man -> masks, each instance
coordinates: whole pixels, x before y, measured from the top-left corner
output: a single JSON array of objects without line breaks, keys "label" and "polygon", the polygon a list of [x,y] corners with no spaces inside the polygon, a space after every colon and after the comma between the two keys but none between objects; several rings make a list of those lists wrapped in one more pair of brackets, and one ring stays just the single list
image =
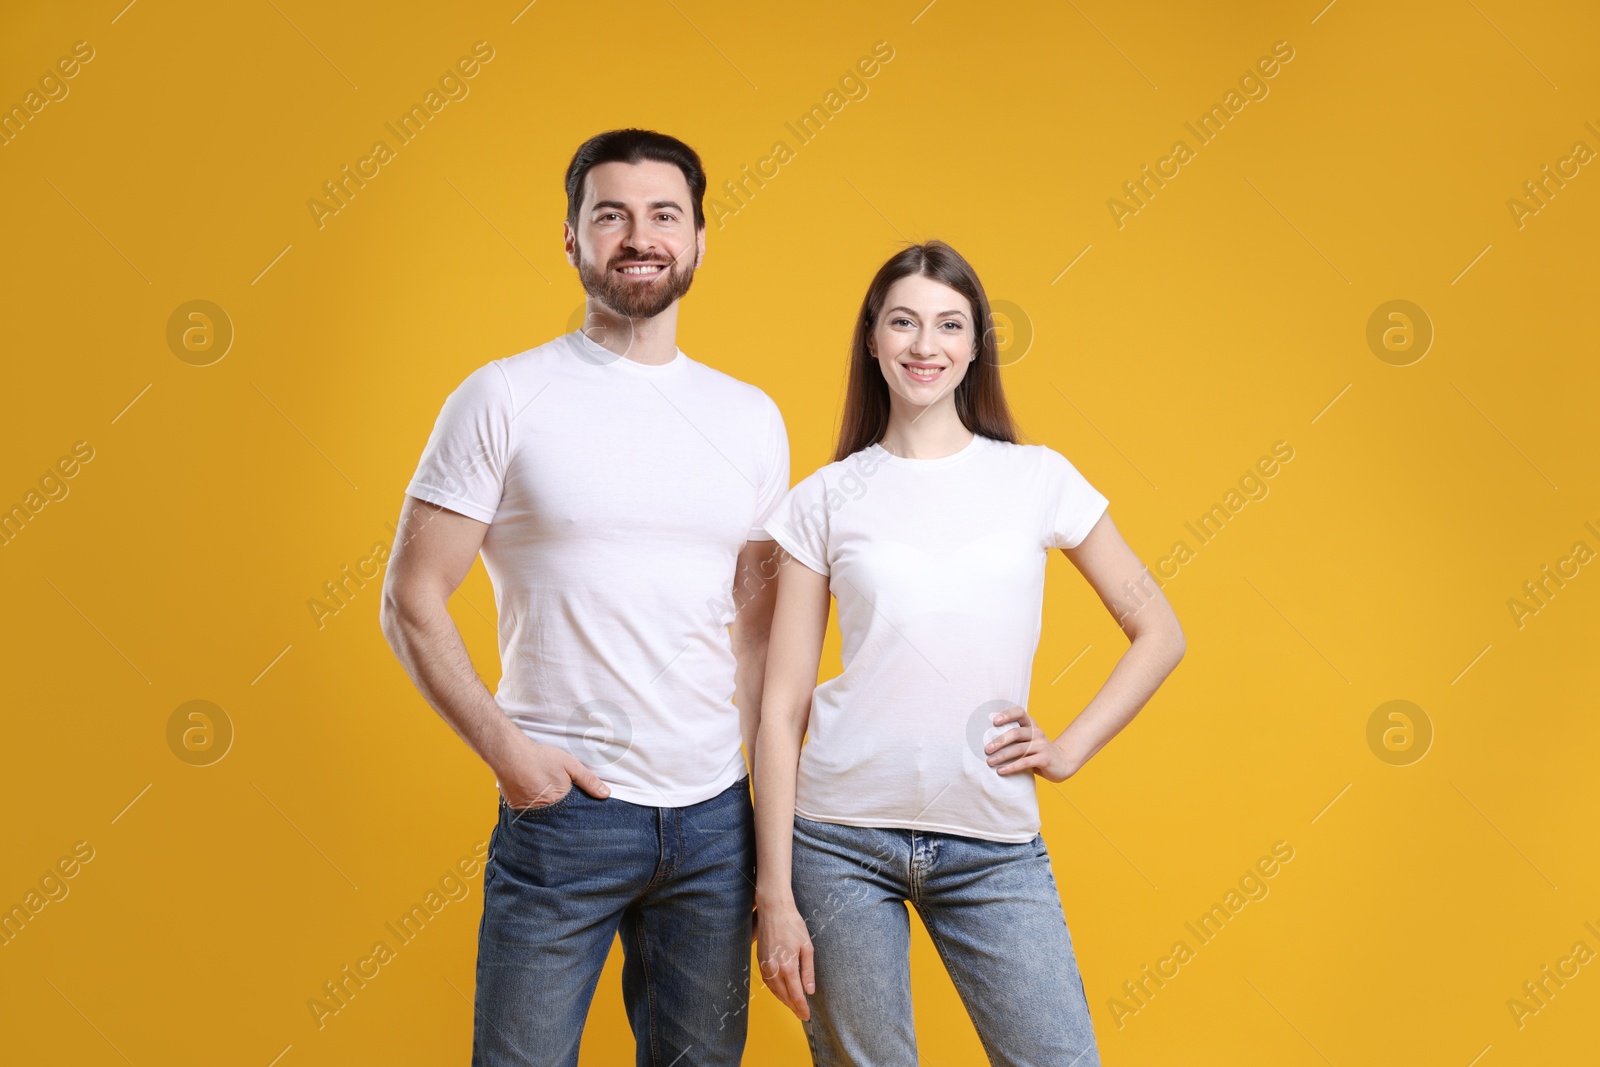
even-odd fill
[{"label": "man", "polygon": [[[704,170],[691,147],[657,132],[629,129],[602,133],[579,147],[566,173],[565,250],[587,293],[585,328],[472,371],[445,402],[407,492],[401,533],[386,576],[381,619],[386,637],[427,701],[493,770],[501,796],[485,869],[472,1062],[479,1066],[576,1064],[584,1020],[614,935],[622,934],[624,997],[641,1065],[735,1065],[746,1037],[755,842],[742,740],[752,753],[775,585],[774,543],[761,527],[789,485],[789,451],[782,416],[764,392],[690,359],[675,344],[678,308],[705,253]],[[445,605],[481,550],[497,599],[502,679],[493,697],[479,681]]]}]

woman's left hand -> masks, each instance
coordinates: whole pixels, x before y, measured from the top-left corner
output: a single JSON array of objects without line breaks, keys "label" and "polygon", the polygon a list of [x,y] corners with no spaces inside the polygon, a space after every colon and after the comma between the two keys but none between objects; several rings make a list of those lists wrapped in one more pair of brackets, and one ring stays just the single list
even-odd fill
[{"label": "woman's left hand", "polygon": [[1051,782],[1063,781],[1077,770],[1059,744],[1051,740],[1047,733],[1033,721],[1021,707],[1012,707],[994,716],[994,726],[1003,727],[1010,723],[1015,725],[999,734],[985,746],[986,762],[1003,776],[1029,770]]}]

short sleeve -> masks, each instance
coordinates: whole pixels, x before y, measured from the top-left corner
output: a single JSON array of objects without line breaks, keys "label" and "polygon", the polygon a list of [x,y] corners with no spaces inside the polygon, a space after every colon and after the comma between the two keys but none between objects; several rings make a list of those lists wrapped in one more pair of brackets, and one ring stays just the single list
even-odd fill
[{"label": "short sleeve", "polygon": [[488,363],[472,373],[446,398],[407,490],[408,494],[487,523],[493,520],[499,508],[512,443],[513,399],[510,385],[498,363]]},{"label": "short sleeve", "polygon": [[829,513],[826,504],[826,487],[818,471],[802,481],[784,495],[765,524],[765,529],[786,552],[812,570],[825,576],[829,574],[829,560],[828,542],[830,531]]},{"label": "short sleeve", "polygon": [[763,443],[764,464],[759,484],[754,522],[747,540],[771,540],[774,536],[765,529],[765,525],[788,490],[790,474],[790,452],[786,429],[780,410],[770,398],[766,398],[768,413],[766,437]]},{"label": "short sleeve", "polygon": [[1045,497],[1048,503],[1046,548],[1074,549],[1084,539],[1108,506],[1108,499],[1092,486],[1070,461],[1054,450],[1046,448],[1047,487]]}]

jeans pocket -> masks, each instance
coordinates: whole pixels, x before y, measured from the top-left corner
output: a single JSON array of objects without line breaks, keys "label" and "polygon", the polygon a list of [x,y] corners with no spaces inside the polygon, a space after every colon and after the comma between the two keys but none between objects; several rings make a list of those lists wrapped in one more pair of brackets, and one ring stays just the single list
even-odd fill
[{"label": "jeans pocket", "polygon": [[502,794],[500,801],[501,809],[513,823],[532,818],[538,818],[549,812],[566,806],[580,790],[575,783],[570,783],[567,791],[551,803],[523,808],[514,808],[508,804]]}]

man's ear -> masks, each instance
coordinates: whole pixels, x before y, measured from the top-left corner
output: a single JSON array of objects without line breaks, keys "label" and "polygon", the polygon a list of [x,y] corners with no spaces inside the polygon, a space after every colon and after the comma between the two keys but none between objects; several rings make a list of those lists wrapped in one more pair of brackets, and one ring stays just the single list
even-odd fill
[{"label": "man's ear", "polygon": [[704,259],[706,247],[705,236],[705,229],[703,226],[696,229],[696,244],[697,248],[696,259],[694,266],[697,271],[699,269]]},{"label": "man's ear", "polygon": [[577,239],[576,232],[569,221],[563,220],[563,243],[567,260],[572,267],[577,267]]}]

